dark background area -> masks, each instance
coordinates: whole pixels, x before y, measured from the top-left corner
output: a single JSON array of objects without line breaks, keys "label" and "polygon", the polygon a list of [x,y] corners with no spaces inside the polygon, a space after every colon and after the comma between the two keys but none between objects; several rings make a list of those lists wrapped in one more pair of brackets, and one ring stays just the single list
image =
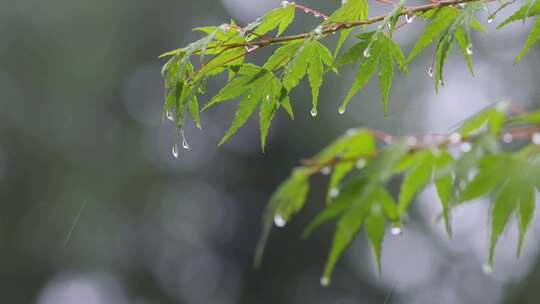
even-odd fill
[{"label": "dark background area", "polygon": [[[326,178],[315,177],[305,211],[285,228],[272,232],[262,269],[254,270],[252,262],[262,211],[273,190],[302,158],[311,156],[349,128],[363,126],[379,128],[397,135],[429,131],[443,132],[479,109],[505,99],[525,108],[540,107],[538,79],[540,53],[537,46],[517,65],[511,64],[526,38],[531,23],[518,23],[498,32],[491,23],[487,34],[474,34],[476,77],[468,75],[462,57],[455,52],[448,64],[445,88],[436,96],[427,70],[431,63],[431,47],[411,65],[409,75],[398,74],[391,95],[390,117],[384,119],[376,81],[355,97],[344,116],[336,111],[352,80],[354,69],[346,69],[340,78],[328,76],[322,89],[318,117],[309,116],[311,98],[305,82],[292,96],[297,120],[293,121],[280,112],[272,127],[267,153],[260,153],[257,123],[253,121],[221,148],[215,146],[233,117],[234,103],[204,112],[202,132],[190,125],[186,132],[192,151],[182,151],[177,161],[169,152],[175,139],[173,126],[160,118],[163,92],[158,54],[184,45],[201,35],[190,30],[196,26],[219,25],[233,18],[243,25],[278,5],[281,1],[193,0],[0,1],[0,303],[76,304],[242,303],[538,303],[540,225],[535,221],[522,258],[515,259],[517,231],[515,222],[501,238],[492,275],[481,272],[487,249],[488,201],[482,200],[457,208],[453,218],[455,237],[449,240],[436,218],[440,210],[435,193],[430,187],[421,194],[402,237],[388,236],[384,244],[382,277],[376,273],[371,253],[362,232],[337,266],[330,288],[320,287],[319,280],[331,240],[333,224],[326,225],[309,240],[300,240],[301,229],[323,205]],[[423,22],[418,20],[395,34],[407,53],[422,29]],[[311,30],[319,21],[298,11],[297,22],[288,33]],[[302,1],[327,13],[338,7],[339,1]],[[373,1],[372,15],[389,9]],[[223,82],[213,81],[209,92],[215,92]],[[258,63],[264,56],[255,54],[253,60]],[[487,12],[479,17],[485,22]]]}]

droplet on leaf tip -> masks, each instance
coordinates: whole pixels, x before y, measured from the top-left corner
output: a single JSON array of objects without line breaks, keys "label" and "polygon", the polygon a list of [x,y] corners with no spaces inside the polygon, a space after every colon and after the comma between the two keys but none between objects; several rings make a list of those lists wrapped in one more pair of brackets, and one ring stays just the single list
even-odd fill
[{"label": "droplet on leaf tip", "polygon": [[326,287],[330,285],[330,279],[328,277],[324,276],[322,278],[321,276],[320,282],[321,286]]},{"label": "droplet on leaf tip", "polygon": [[172,112],[168,110],[167,112],[166,110],[166,118],[171,121],[174,121],[174,116]]},{"label": "droplet on leaf tip", "polygon": [[281,214],[276,214],[274,218],[274,223],[277,227],[281,228],[285,226],[286,226],[287,222],[286,221]]},{"label": "droplet on leaf tip", "polygon": [[365,58],[369,58],[370,56],[370,47],[368,47],[364,50],[363,55]]},{"label": "droplet on leaf tip", "polygon": [[310,113],[312,117],[316,117],[318,114],[318,113],[317,109],[313,108],[310,112]]},{"label": "droplet on leaf tip", "polygon": [[494,20],[494,18],[492,17],[488,18],[487,21],[488,23],[492,23]]},{"label": "droplet on leaf tip", "polygon": [[394,225],[393,227],[392,225],[391,231],[390,231],[393,236],[401,236],[403,232],[401,227],[398,225]]},{"label": "droplet on leaf tip", "polygon": [[281,7],[284,8],[286,8],[290,3],[287,1],[282,1],[281,3]]},{"label": "droplet on leaf tip", "polygon": [[493,273],[493,269],[491,265],[488,263],[484,263],[482,266],[482,272],[487,275],[489,275]]},{"label": "droplet on leaf tip", "polygon": [[178,144],[177,146],[176,142],[174,145],[173,143],[172,150],[172,154],[174,158],[178,158],[179,154]]},{"label": "droplet on leaf tip", "polygon": [[338,113],[342,115],[346,112],[346,108],[345,107],[341,107],[338,109]]},{"label": "droplet on leaf tip", "polygon": [[469,54],[469,56],[474,54],[474,52],[472,44],[468,44],[467,48],[466,46],[466,52],[468,56]]},{"label": "droplet on leaf tip", "polygon": [[189,150],[190,148],[190,147],[188,143],[183,130],[181,132],[182,141],[182,145],[185,150]]}]

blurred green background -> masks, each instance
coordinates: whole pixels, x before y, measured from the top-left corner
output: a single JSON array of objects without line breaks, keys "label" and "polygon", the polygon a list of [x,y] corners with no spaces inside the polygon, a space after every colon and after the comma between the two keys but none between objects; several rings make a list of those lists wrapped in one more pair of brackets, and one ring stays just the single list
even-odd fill
[{"label": "blurred green background", "polygon": [[[384,117],[375,81],[355,97],[345,115],[338,115],[337,108],[352,81],[353,68],[346,69],[340,78],[329,76],[322,89],[319,114],[315,119],[309,115],[310,95],[304,83],[294,94],[295,122],[280,112],[271,130],[267,153],[260,153],[256,122],[251,122],[221,149],[215,146],[233,116],[234,104],[214,108],[204,115],[202,132],[190,125],[186,132],[192,151],[183,151],[176,161],[169,152],[175,139],[173,126],[160,118],[163,93],[158,55],[167,50],[180,47],[200,36],[190,30],[198,26],[223,24],[232,18],[244,25],[281,2],[277,0],[114,0],[74,1],[0,0],[0,302],[49,304],[266,303],[539,303],[540,264],[537,257],[540,234],[540,226],[536,220],[522,258],[515,260],[516,224],[503,235],[497,253],[494,274],[487,275],[481,271],[487,248],[487,202],[482,200],[458,208],[453,217],[455,237],[449,240],[436,218],[440,210],[434,191],[427,188],[419,198],[403,237],[387,237],[384,246],[382,277],[377,275],[366,238],[361,234],[337,266],[331,287],[321,288],[319,279],[331,240],[333,224],[326,225],[309,240],[300,240],[301,229],[323,205],[325,178],[316,176],[305,212],[285,228],[272,232],[262,269],[254,270],[252,262],[261,213],[272,191],[301,158],[309,157],[348,128],[362,126],[379,128],[397,135],[428,131],[444,132],[472,113],[494,102],[509,100],[524,108],[540,106],[540,53],[537,45],[518,66],[511,64],[526,37],[530,23],[513,25],[502,31],[495,31],[495,22],[488,33],[474,36],[476,77],[469,76],[462,58],[457,53],[450,59],[446,73],[446,87],[436,96],[428,73],[433,49],[429,49],[411,65],[410,75],[399,75],[393,86],[389,119]],[[418,20],[395,34],[405,51],[410,50],[424,23]],[[297,22],[290,33],[313,29],[319,21],[298,11]],[[328,13],[339,6],[339,1],[301,1]],[[372,15],[389,9],[373,1]],[[222,82],[214,81],[210,91],[214,93]],[[259,63],[265,53],[252,56]]]}]

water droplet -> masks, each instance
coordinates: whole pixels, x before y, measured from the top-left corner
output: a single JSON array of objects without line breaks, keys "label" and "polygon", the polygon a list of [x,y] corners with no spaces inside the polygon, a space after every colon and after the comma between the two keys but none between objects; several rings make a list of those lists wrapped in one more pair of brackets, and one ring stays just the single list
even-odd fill
[{"label": "water droplet", "polygon": [[270,95],[266,95],[266,97],[265,98],[267,102],[269,102],[271,97]]},{"label": "water droplet", "polygon": [[313,108],[310,112],[310,113],[312,117],[316,117],[318,114],[318,113],[317,109]]},{"label": "water droplet", "polygon": [[459,7],[463,8],[467,5],[465,3],[461,3],[457,5],[459,5]]},{"label": "water droplet", "polygon": [[397,225],[395,225],[391,227],[391,231],[390,231],[393,236],[401,236],[403,233],[401,226]]},{"label": "water droplet", "polygon": [[329,19],[327,18],[329,17],[323,16],[323,20],[325,20],[325,21]]},{"label": "water droplet", "polygon": [[345,5],[347,2],[347,0],[343,0],[341,1],[342,5]]},{"label": "water droplet", "polygon": [[314,31],[315,36],[319,37],[323,34],[323,30],[322,26],[318,26]]},{"label": "water droplet", "polygon": [[330,282],[330,279],[328,277],[324,276],[322,278],[321,276],[320,282],[321,286],[325,287],[329,286]]},{"label": "water droplet", "polygon": [[345,134],[347,135],[345,136],[351,136],[355,134],[356,132],[357,134],[358,128],[350,128],[352,129],[348,129]]},{"label": "water droplet", "polygon": [[472,145],[470,143],[466,142],[465,142],[460,145],[460,150],[464,153],[470,152],[472,148]]},{"label": "water droplet", "polygon": [[364,50],[363,55],[365,58],[369,58],[370,56],[370,47],[368,47]]},{"label": "water droplet", "polygon": [[466,46],[466,52],[468,56],[469,54],[469,56],[474,54],[473,48],[472,44],[468,44],[467,48]]},{"label": "water droplet", "polygon": [[179,154],[178,144],[177,146],[176,142],[174,145],[173,143],[172,150],[172,155],[176,158],[178,158]]},{"label": "water droplet", "polygon": [[513,135],[510,133],[507,133],[503,134],[503,135],[502,139],[504,143],[511,143],[513,140]]},{"label": "water droplet", "polygon": [[198,129],[202,129],[201,123],[197,122],[196,125],[196,126]]},{"label": "water droplet", "polygon": [[346,107],[341,107],[338,109],[338,113],[342,115],[346,112]]},{"label": "water droplet", "polygon": [[246,52],[249,53],[253,52],[254,51],[260,47],[258,45],[254,45],[252,46],[246,46]]},{"label": "water droplet", "polygon": [[407,142],[409,146],[414,146],[418,143],[418,139],[417,138],[413,136],[409,136],[407,139]]},{"label": "water droplet", "polygon": [[496,110],[501,113],[507,113],[508,109],[510,105],[508,101],[503,101],[498,103],[497,103],[495,107]]},{"label": "water droplet", "polygon": [[166,111],[166,118],[171,121],[174,121],[174,114],[170,111]]},{"label": "water droplet", "polygon": [[319,13],[315,12],[312,14],[315,15],[313,16],[317,18],[321,16]]},{"label": "water droplet", "polygon": [[287,1],[282,1],[281,3],[281,7],[284,8],[286,8],[290,3]]},{"label": "water droplet", "polygon": [[182,141],[182,145],[184,149],[189,150],[190,148],[190,147],[187,141],[183,130],[181,132]]},{"label": "water droplet", "polygon": [[406,14],[405,16],[406,22],[410,24],[411,23],[413,22],[416,17],[416,15],[412,15]]},{"label": "water droplet", "polygon": [[494,21],[494,17],[491,17],[487,19],[488,24],[489,23],[492,23]]},{"label": "water droplet", "polygon": [[429,70],[428,68],[428,73],[429,77],[433,78],[434,74],[433,66],[430,66]]},{"label": "water droplet", "polygon": [[287,222],[286,221],[283,217],[282,215],[278,214],[274,216],[274,223],[277,227],[281,228],[285,226],[286,226]]},{"label": "water droplet", "polygon": [[228,31],[230,29],[230,25],[229,24],[225,24],[225,23],[221,25],[220,28],[222,31]]},{"label": "water droplet", "polygon": [[321,174],[325,175],[329,175],[331,172],[331,167],[327,166],[325,167],[324,167],[320,170]]},{"label": "water droplet", "polygon": [[462,138],[461,134],[456,132],[457,133],[452,133],[449,137],[449,139],[450,143],[455,144],[460,143],[462,139]]},{"label": "water droplet", "polygon": [[338,188],[332,188],[331,190],[330,188],[329,195],[332,198],[336,198],[339,194],[340,192]]},{"label": "water droplet", "polygon": [[305,13],[309,13],[309,9],[305,8],[304,11]]},{"label": "water droplet", "polygon": [[532,137],[532,143],[536,145],[540,145],[540,133],[534,133]]},{"label": "water droplet", "polygon": [[487,275],[492,274],[493,270],[492,266],[490,264],[486,263],[485,262],[482,266],[482,272]]},{"label": "water droplet", "polygon": [[359,159],[356,163],[356,168],[361,170],[361,169],[365,168],[367,162],[366,159]]}]

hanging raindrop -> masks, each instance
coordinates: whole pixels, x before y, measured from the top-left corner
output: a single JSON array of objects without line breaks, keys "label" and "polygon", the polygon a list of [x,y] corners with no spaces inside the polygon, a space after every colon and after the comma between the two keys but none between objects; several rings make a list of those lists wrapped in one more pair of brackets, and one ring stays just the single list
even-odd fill
[{"label": "hanging raindrop", "polygon": [[405,16],[406,22],[410,24],[411,23],[413,22],[416,17],[416,15],[412,15],[406,14]]},{"label": "hanging raindrop", "polygon": [[177,146],[176,142],[174,145],[173,143],[172,150],[172,155],[176,158],[178,158],[179,154],[178,144]]},{"label": "hanging raindrop", "polygon": [[321,174],[325,175],[329,175],[331,172],[331,168],[329,166],[325,166],[327,167],[324,167],[320,170]]},{"label": "hanging raindrop", "polygon": [[305,8],[304,11],[305,13],[309,13],[309,9]]},{"label": "hanging raindrop", "polygon": [[490,264],[486,263],[485,262],[482,266],[482,270],[484,274],[488,275],[492,274],[493,270],[492,266]]},{"label": "hanging raindrop", "polygon": [[487,19],[488,24],[489,23],[492,23],[494,21],[494,17],[491,17]]},{"label": "hanging raindrop", "polygon": [[510,133],[505,133],[502,138],[503,142],[509,144],[507,143],[511,143],[513,140],[513,135]]},{"label": "hanging raindrop", "polygon": [[286,8],[290,3],[287,1],[282,1],[281,3],[281,7],[284,8]]},{"label": "hanging raindrop", "polygon": [[338,188],[332,188],[329,192],[329,196],[332,198],[336,198],[339,194],[340,192]]},{"label": "hanging raindrop", "polygon": [[252,45],[254,46],[249,47],[251,46],[246,46],[246,52],[249,53],[250,53],[259,48],[259,46],[257,45]]},{"label": "hanging raindrop", "polygon": [[460,150],[464,153],[470,152],[472,148],[472,145],[470,143],[466,142],[465,142],[460,145]]},{"label": "hanging raindrop", "polygon": [[428,68],[428,73],[429,77],[433,78],[434,75],[433,66],[430,66],[429,70]]},{"label": "hanging raindrop", "polygon": [[317,18],[321,16],[319,13],[315,12],[312,14],[315,15],[313,16]]},{"label": "hanging raindrop", "polygon": [[361,159],[357,161],[356,164],[356,168],[361,170],[361,169],[365,168],[366,164],[367,163],[365,159]]},{"label": "hanging raindrop", "polygon": [[370,53],[370,48],[369,46],[364,50],[363,55],[365,58],[369,58],[371,54]]},{"label": "hanging raindrop", "polygon": [[346,108],[345,107],[341,107],[338,109],[338,113],[342,115],[346,112]]},{"label": "hanging raindrop", "polygon": [[189,150],[190,148],[190,147],[187,141],[183,130],[181,132],[182,141],[182,145],[184,149]]},{"label": "hanging raindrop", "polygon": [[540,133],[534,133],[532,137],[532,143],[536,145],[540,145]]},{"label": "hanging raindrop", "polygon": [[318,113],[317,109],[313,108],[310,112],[310,113],[312,117],[316,117],[318,114]]},{"label": "hanging raindrop", "polygon": [[274,216],[274,223],[277,227],[281,228],[285,226],[286,226],[287,222],[286,221],[283,217],[282,215],[278,214]]},{"label": "hanging raindrop", "polygon": [[395,225],[391,227],[391,231],[390,231],[393,236],[401,236],[403,232],[401,227],[399,225]]},{"label": "hanging raindrop", "polygon": [[466,46],[466,52],[468,56],[469,54],[469,56],[474,54],[474,52],[472,44],[468,44],[467,48]]},{"label": "hanging raindrop", "polygon": [[167,112],[166,110],[166,118],[170,121],[174,121],[174,116],[172,112],[168,110]]},{"label": "hanging raindrop", "polygon": [[321,276],[320,282],[321,286],[325,287],[329,286],[330,282],[330,279],[328,277],[324,276],[322,278]]},{"label": "hanging raindrop", "polygon": [[323,29],[322,26],[318,26],[314,31],[315,36],[318,38],[320,38],[321,37],[323,33]]}]

